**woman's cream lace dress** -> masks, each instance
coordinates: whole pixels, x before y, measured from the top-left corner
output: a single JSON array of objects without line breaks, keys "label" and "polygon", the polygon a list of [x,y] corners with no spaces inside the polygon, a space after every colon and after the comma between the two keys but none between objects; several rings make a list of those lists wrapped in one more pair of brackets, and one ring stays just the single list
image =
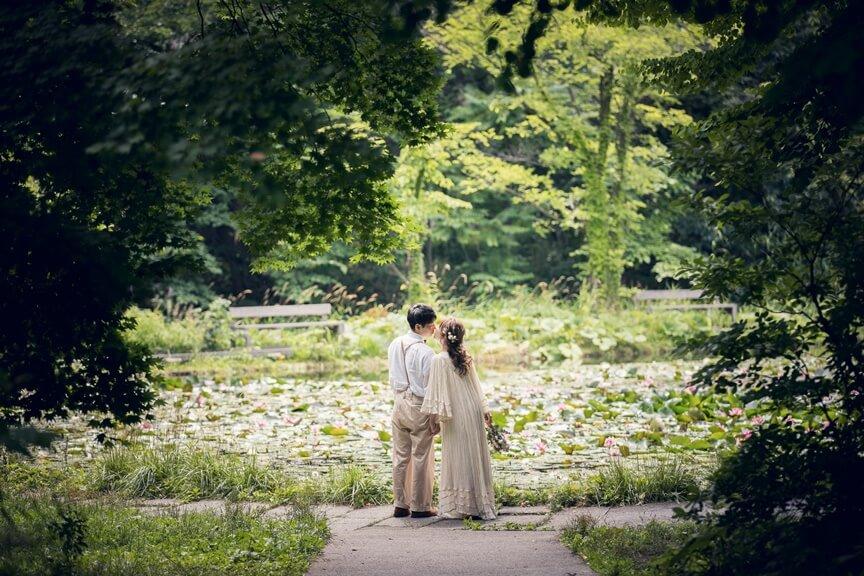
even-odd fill
[{"label": "woman's cream lace dress", "polygon": [[425,396],[421,411],[430,414],[437,414],[441,422],[442,450],[441,475],[439,485],[439,516],[450,518],[461,518],[466,515],[492,519],[496,517],[490,455],[485,430],[483,416],[488,410],[473,363],[465,376],[459,375],[445,351],[435,356],[433,360]]}]

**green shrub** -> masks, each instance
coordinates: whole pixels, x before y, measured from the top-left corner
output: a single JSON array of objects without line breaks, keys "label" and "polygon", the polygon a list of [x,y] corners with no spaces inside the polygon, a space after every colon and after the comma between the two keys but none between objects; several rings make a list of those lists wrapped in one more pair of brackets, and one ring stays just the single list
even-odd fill
[{"label": "green shrub", "polygon": [[230,301],[223,298],[216,298],[209,305],[207,309],[202,315],[200,324],[204,332],[204,349],[209,350],[226,350],[242,342],[243,338],[240,334],[232,330],[232,321],[229,314]]},{"label": "green shrub", "polygon": [[132,307],[126,312],[126,316],[135,320],[135,327],[124,335],[127,341],[143,345],[155,352],[197,352],[205,348],[206,334],[204,329],[192,315],[180,320],[167,321],[160,312]]}]

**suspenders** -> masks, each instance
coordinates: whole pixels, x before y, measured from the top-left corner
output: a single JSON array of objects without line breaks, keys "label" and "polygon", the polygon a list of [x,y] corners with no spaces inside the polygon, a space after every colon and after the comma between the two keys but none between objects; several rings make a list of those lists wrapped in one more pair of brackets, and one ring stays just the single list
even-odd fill
[{"label": "suspenders", "polygon": [[413,342],[406,347],[404,344],[404,339],[400,339],[400,345],[402,353],[403,361],[403,369],[406,377],[406,381],[408,384],[408,391],[410,391],[410,387],[411,383],[407,368],[406,350],[412,346],[418,343],[417,341]]}]

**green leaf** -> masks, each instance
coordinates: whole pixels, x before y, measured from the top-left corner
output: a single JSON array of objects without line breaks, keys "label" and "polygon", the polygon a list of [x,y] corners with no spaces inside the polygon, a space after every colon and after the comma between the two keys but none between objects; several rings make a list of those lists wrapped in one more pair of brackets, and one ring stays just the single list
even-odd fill
[{"label": "green leaf", "polygon": [[326,435],[335,436],[344,436],[348,435],[349,431],[347,429],[331,425],[328,424],[321,428],[321,432]]}]

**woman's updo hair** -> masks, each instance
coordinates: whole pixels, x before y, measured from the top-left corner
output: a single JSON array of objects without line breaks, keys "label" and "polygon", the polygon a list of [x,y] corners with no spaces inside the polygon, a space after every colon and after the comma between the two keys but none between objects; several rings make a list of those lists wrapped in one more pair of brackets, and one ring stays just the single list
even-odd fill
[{"label": "woman's updo hair", "polygon": [[443,319],[439,326],[439,329],[442,335],[445,348],[456,370],[459,374],[464,376],[467,372],[472,360],[471,356],[464,347],[463,342],[465,333],[465,329],[462,323],[454,318],[450,317]]}]

